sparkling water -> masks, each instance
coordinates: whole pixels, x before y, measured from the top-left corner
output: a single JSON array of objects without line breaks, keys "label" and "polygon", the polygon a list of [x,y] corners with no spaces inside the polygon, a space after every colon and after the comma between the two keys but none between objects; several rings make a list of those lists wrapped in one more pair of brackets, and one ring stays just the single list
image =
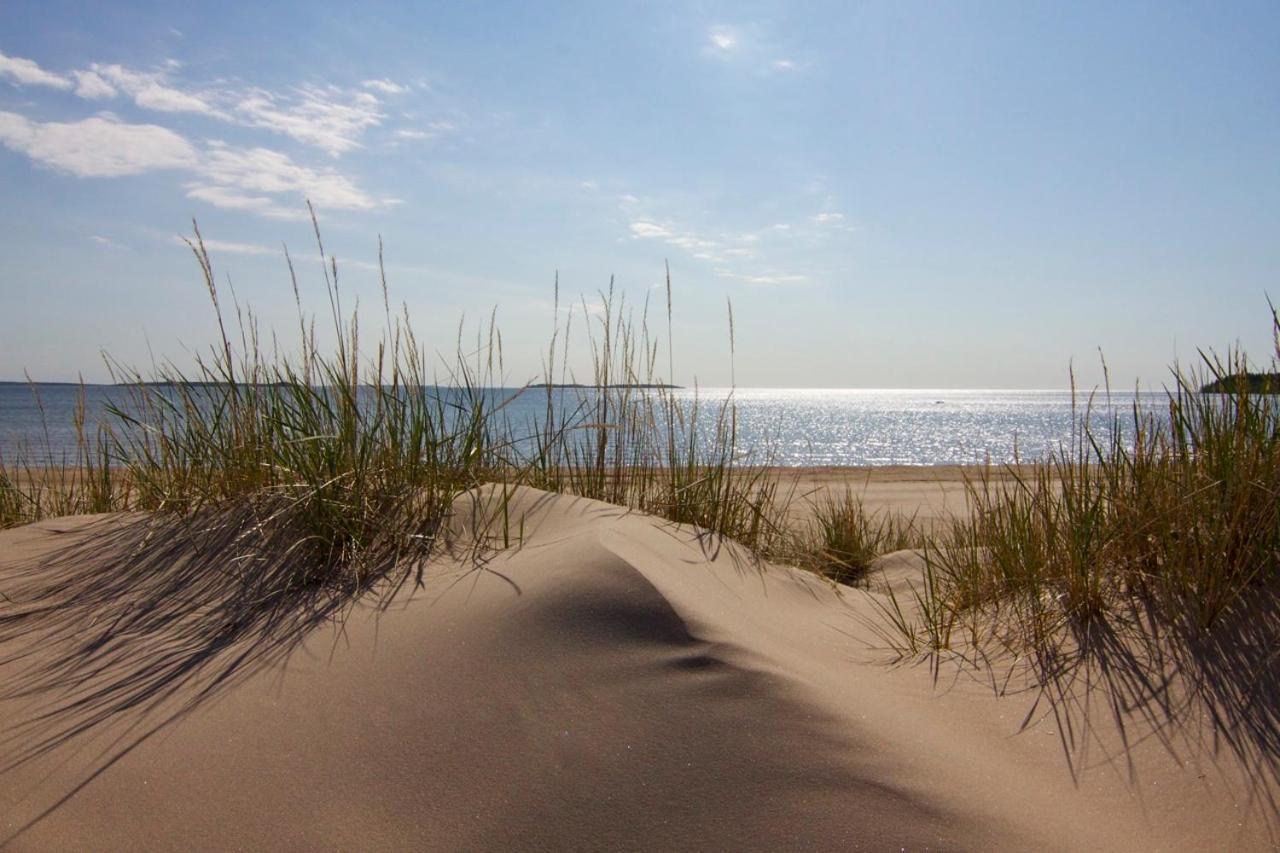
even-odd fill
[{"label": "sparkling water", "polygon": [[[1081,418],[1091,406],[1093,424],[1104,429],[1113,412],[1128,418],[1134,405],[1159,414],[1167,407],[1164,393],[1099,393],[1093,396],[1060,391],[883,389],[738,389],[700,389],[696,394],[707,421],[731,394],[736,405],[739,447],[755,449],[751,459],[786,466],[928,465],[1026,461],[1042,458],[1048,451],[1070,443]],[[0,453],[9,456],[24,448],[31,459],[56,462],[75,457],[76,442],[74,414],[80,388],[76,385],[0,383]],[[547,411],[545,390],[489,389],[495,401],[515,396],[503,411],[511,425],[534,424]],[[125,402],[127,391],[113,386],[91,385],[85,388],[89,422],[93,422],[108,401]],[[554,392],[572,409],[584,391],[574,389]],[[687,404],[696,399],[693,389],[672,392]]]}]

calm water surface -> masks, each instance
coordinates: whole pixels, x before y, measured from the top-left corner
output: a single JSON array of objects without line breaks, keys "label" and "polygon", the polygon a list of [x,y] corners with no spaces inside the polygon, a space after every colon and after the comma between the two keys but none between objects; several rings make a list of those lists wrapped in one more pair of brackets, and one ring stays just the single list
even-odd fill
[{"label": "calm water surface", "polygon": [[[740,445],[768,452],[775,464],[790,466],[835,465],[925,465],[979,463],[988,459],[996,463],[1035,459],[1071,440],[1072,430],[1088,399],[1078,395],[1075,410],[1069,391],[958,390],[738,389],[733,394],[737,402]],[[23,384],[0,384],[0,452],[9,456],[25,446],[34,457],[55,461],[64,453],[73,458],[76,440],[74,417],[78,386],[40,383],[33,388]],[[545,391],[520,395],[506,410],[513,423],[532,423],[546,409]],[[1163,393],[1112,393],[1109,410],[1128,415],[1135,402],[1158,413],[1166,407]],[[111,386],[86,387],[90,419],[110,400],[124,401],[122,390]],[[1108,398],[1098,394],[1093,403],[1095,424],[1107,422]],[[721,402],[729,392],[725,389],[703,389],[697,393],[703,404]],[[507,389],[491,389],[498,398],[515,393]],[[693,390],[676,392],[692,402]]]}]

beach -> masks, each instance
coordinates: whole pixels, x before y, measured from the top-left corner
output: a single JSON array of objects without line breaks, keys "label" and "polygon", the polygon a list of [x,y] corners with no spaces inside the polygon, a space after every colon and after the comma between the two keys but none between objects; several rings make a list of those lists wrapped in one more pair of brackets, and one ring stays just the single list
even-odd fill
[{"label": "beach", "polygon": [[[137,513],[55,519],[0,532],[2,739],[0,826],[9,849],[816,849],[1151,850],[1264,849],[1275,843],[1275,757],[1169,684],[1146,701],[1120,706],[1101,672],[1039,690],[1013,661],[978,667],[894,663],[875,628],[884,590],[920,577],[920,556],[907,550],[878,559],[866,590],[835,585],[810,573],[766,563],[732,542],[618,506],[526,488],[487,487],[459,496],[448,519],[448,545],[405,573],[402,585],[308,617],[252,612],[232,631],[200,614],[227,611],[227,590],[211,577],[218,551],[188,549],[152,517]],[[963,502],[962,468],[805,471],[805,489],[854,487],[870,509],[938,517]],[[500,509],[508,536],[500,546],[492,522]]]},{"label": "beach", "polygon": [[0,503],[0,852],[106,851],[1280,851],[1280,313],[1274,296],[1280,217],[1280,5],[1139,4],[455,3],[18,3],[0,10]]}]

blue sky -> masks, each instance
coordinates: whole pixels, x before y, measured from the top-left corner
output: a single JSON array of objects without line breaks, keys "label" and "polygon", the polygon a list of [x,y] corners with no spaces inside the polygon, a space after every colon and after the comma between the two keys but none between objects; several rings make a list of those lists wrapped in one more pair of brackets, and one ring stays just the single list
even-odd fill
[{"label": "blue sky", "polygon": [[1271,351],[1265,293],[1280,301],[1280,4],[803,3],[352,4],[323,1],[291,4],[4,3],[0,18],[0,378],[103,379],[101,350],[137,364],[159,355],[181,362],[214,335],[196,265],[178,237],[198,218],[220,278],[284,335],[296,325],[281,243],[299,259],[304,295],[316,311],[326,306],[303,199],[314,201],[350,298],[380,304],[373,264],[382,235],[393,299],[405,302],[422,337],[449,352],[461,315],[480,321],[496,305],[512,381],[532,379],[553,323],[552,280],[558,270],[563,295],[594,295],[612,276],[634,302],[654,293],[669,260],[675,287],[676,381],[718,385],[730,379],[725,298],[734,301],[739,385],[827,387],[1064,387],[1071,361],[1084,384],[1098,382],[1101,349],[1118,384],[1163,382],[1170,359],[1240,342],[1259,360]]}]

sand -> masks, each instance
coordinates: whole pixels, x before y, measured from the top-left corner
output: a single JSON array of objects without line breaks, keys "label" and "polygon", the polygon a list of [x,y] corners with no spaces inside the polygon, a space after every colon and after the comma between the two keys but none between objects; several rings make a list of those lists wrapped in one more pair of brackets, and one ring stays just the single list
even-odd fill
[{"label": "sand", "polygon": [[1030,475],[1031,469],[1026,467],[994,466],[985,470],[979,466],[941,466],[892,466],[860,467],[838,466],[770,469],[776,475],[780,492],[792,498],[789,508],[793,520],[801,521],[817,501],[850,493],[861,499],[868,510],[914,519],[922,530],[933,530],[946,523],[951,516],[968,511],[966,479],[976,483],[984,475],[993,487],[1004,487],[1016,482],[1015,477]]},{"label": "sand", "polygon": [[[453,550],[434,557],[381,609],[366,601],[334,619],[298,620],[260,608],[228,635],[209,630],[226,594],[183,573],[218,565],[217,553],[141,534],[155,523],[141,516],[80,517],[0,532],[0,835],[13,850],[320,849],[1130,850],[1268,849],[1276,840],[1274,753],[1228,748],[1214,721],[1192,712],[1116,711],[1088,689],[1057,700],[951,667],[891,666],[875,635],[874,593],[833,587],[794,569],[761,565],[739,549],[684,527],[600,503],[520,488],[508,508],[521,541],[475,559],[473,519],[489,498],[464,495],[455,507]],[[903,584],[919,569],[918,555],[903,551],[881,560],[878,583]],[[884,479],[877,488],[901,503],[912,487],[933,493],[938,471],[934,481]],[[31,590],[52,587],[65,601],[60,613],[32,613]],[[139,600],[122,608],[122,596],[136,587]],[[97,609],[75,595],[103,596]],[[179,582],[162,580],[171,563]]]}]

